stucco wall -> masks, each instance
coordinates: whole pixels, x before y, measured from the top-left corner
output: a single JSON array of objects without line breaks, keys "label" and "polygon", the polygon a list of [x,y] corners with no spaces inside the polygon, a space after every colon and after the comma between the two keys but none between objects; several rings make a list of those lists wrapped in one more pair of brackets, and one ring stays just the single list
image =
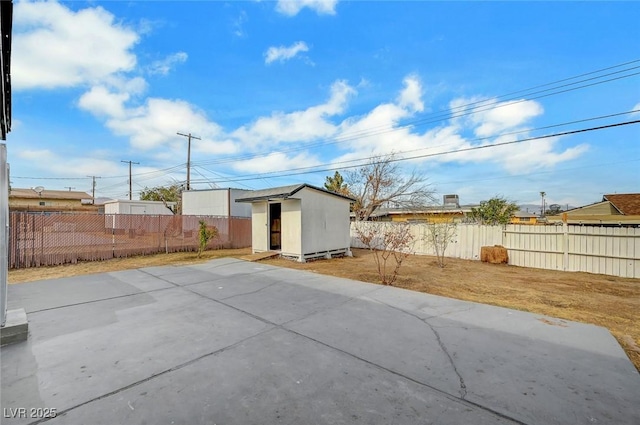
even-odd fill
[{"label": "stucco wall", "polygon": [[252,209],[250,203],[239,203],[235,202],[236,199],[244,197],[249,191],[237,189],[230,189],[231,193],[231,216],[236,217],[251,217]]},{"label": "stucco wall", "polygon": [[251,204],[252,212],[252,248],[253,252],[261,252],[269,250],[268,241],[268,232],[267,201],[262,201],[260,202],[254,202]]},{"label": "stucco wall", "polygon": [[199,215],[222,216],[228,216],[228,194],[226,190],[203,190],[201,191],[186,191],[182,193],[182,215]]},{"label": "stucco wall", "polygon": [[[182,193],[182,211],[183,215],[199,215],[220,216],[251,217],[251,205],[247,203],[236,203],[235,200],[244,196],[247,191],[238,189],[214,189],[210,190],[206,190],[186,191]],[[229,206],[232,212],[229,215]]]},{"label": "stucco wall", "polygon": [[350,248],[350,232],[349,201],[329,194],[325,194],[311,189],[305,188],[295,195],[302,200],[302,254],[308,254],[332,250]]}]

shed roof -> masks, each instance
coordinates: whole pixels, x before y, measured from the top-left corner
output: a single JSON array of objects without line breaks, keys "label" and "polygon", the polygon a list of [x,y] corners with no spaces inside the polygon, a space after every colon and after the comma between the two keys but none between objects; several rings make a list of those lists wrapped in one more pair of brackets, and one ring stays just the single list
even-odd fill
[{"label": "shed roof", "polygon": [[290,197],[301,190],[307,188],[344,199],[350,201],[355,201],[352,198],[333,192],[311,185],[305,183],[301,184],[291,185],[260,190],[250,191],[244,197],[236,199],[236,202],[252,202],[261,200],[276,199],[285,199]]},{"label": "shed roof", "polygon": [[635,193],[633,194],[609,194],[603,196],[603,201],[608,201],[619,211],[624,215],[640,215],[640,193]]}]

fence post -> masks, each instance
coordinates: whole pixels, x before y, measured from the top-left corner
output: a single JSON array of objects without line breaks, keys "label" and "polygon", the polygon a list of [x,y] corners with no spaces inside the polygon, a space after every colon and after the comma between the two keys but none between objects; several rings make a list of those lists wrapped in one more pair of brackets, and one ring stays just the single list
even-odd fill
[{"label": "fence post", "polygon": [[563,212],[562,216],[563,222],[562,226],[563,228],[563,271],[567,271],[569,266],[569,238],[568,231],[567,214]]}]

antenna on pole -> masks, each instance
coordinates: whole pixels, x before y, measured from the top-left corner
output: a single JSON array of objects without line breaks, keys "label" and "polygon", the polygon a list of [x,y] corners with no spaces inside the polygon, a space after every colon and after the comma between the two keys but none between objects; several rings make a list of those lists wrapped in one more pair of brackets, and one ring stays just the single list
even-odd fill
[{"label": "antenna on pole", "polygon": [[188,144],[187,165],[187,175],[186,190],[190,190],[190,169],[191,163],[190,159],[191,153],[191,139],[200,140],[202,139],[200,138],[192,135],[191,133],[185,134],[179,132],[176,134],[188,138]]}]

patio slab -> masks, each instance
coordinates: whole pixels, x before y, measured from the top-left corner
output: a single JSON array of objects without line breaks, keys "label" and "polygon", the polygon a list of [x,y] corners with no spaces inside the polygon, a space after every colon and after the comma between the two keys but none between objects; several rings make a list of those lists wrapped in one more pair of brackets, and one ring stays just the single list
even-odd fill
[{"label": "patio slab", "polygon": [[[220,259],[199,265],[157,267],[9,286],[9,308],[25,306],[30,324],[28,341],[1,347],[3,424],[113,424],[181,423],[186,424],[344,423],[381,424],[516,424],[639,423],[640,376],[607,329],[538,315],[234,259]],[[56,408],[56,418],[39,418],[31,408]]]}]

